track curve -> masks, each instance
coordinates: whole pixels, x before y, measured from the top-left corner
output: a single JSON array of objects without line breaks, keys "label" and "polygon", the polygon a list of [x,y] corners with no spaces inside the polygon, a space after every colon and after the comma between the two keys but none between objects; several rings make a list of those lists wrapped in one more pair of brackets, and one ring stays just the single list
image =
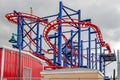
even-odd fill
[{"label": "track curve", "polygon": [[62,21],[60,22],[56,20],[52,21],[52,23],[55,23],[46,27],[45,28],[43,32],[43,36],[46,36],[44,38],[48,45],[53,49],[55,49],[56,54],[57,52],[57,51],[53,44],[51,43],[49,37],[48,39],[48,34],[51,30],[56,29],[57,29],[58,26],[57,25],[61,24],[62,26],[66,25],[64,26],[75,25],[80,25],[78,26],[73,26],[71,27],[80,28],[86,28],[90,27],[91,28],[96,32],[96,36],[98,39],[99,45],[102,47],[106,47],[106,49],[107,49],[109,53],[111,53],[111,49],[108,43],[104,43],[100,29],[95,25],[90,22],[79,21],[75,19],[72,19],[73,22],[70,21],[72,20],[68,18],[64,18],[60,20]]}]

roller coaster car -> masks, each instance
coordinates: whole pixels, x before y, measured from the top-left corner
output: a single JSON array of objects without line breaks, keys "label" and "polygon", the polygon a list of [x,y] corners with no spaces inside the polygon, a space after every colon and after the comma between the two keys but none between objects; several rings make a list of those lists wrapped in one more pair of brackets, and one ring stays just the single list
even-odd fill
[{"label": "roller coaster car", "polygon": [[116,61],[116,57],[115,53],[110,53],[112,54],[102,54],[101,56],[104,60],[105,61]]}]

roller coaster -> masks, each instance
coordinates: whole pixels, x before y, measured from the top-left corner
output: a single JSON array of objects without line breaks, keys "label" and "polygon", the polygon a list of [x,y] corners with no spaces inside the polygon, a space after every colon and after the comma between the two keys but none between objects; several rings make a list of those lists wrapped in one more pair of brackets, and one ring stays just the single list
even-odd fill
[{"label": "roller coaster", "polygon": [[45,68],[50,68],[54,69],[59,68],[77,68],[75,67],[82,68],[86,68],[97,69],[102,72],[103,72],[103,63],[104,61],[101,55],[106,53],[111,54],[111,49],[108,43],[107,43],[103,40],[101,31],[100,31],[99,27],[92,23],[91,19],[87,19],[81,20],[81,12],[82,11],[78,10],[77,11],[66,6],[65,7],[61,1],[59,4],[59,10],[57,14],[55,14],[43,17],[39,17],[32,14],[33,15],[26,13],[18,12],[14,10],[14,12],[13,13],[9,13],[5,15],[9,22],[10,21],[12,23],[17,24],[17,43],[12,46],[16,48],[21,48],[22,50],[31,52],[34,55],[40,58],[45,61],[47,65],[46,64]]}]

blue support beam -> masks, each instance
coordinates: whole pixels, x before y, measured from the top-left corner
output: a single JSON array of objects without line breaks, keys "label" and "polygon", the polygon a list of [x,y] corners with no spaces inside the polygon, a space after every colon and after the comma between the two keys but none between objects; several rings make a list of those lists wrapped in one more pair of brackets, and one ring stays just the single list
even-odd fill
[{"label": "blue support beam", "polygon": [[23,49],[23,39],[24,33],[23,35],[24,30],[24,26],[23,23],[24,25],[24,20],[22,20],[21,33],[18,35],[22,38],[21,39],[20,45],[21,43],[20,47],[21,45],[21,49]]},{"label": "blue support beam", "polygon": [[[70,42],[71,46],[70,44],[71,48],[71,53],[70,51],[71,57],[70,55],[71,59],[71,68],[73,65],[73,37]],[[71,38],[73,35],[73,30],[71,30]]]},{"label": "blue support beam", "polygon": [[94,69],[94,53],[92,53],[92,69]]},{"label": "blue support beam", "polygon": [[17,29],[17,43],[16,47],[19,48],[23,49],[23,37],[22,39],[23,35],[22,33],[23,31],[23,20],[21,18],[23,17],[18,16],[17,21],[18,22]]},{"label": "blue support beam", "polygon": [[[21,30],[20,25],[21,24],[20,20],[20,16],[18,16],[17,21],[18,25],[17,23],[17,36],[18,34],[19,35]],[[17,37],[17,45],[15,45],[19,48],[20,37],[18,36]]]},{"label": "blue support beam", "polygon": [[26,28],[27,27],[31,30],[27,31],[27,33],[22,37],[24,38],[25,37],[31,32],[35,34],[37,34],[35,30],[34,32],[34,27],[35,29],[38,24],[37,21],[33,23],[35,23],[31,28],[29,25],[25,20],[23,20],[24,22],[24,27],[26,24]]},{"label": "blue support beam", "polygon": [[87,66],[89,69],[89,48],[86,48],[87,56]]},{"label": "blue support beam", "polygon": [[[79,24],[78,27],[79,25],[78,32],[78,66],[80,69],[81,63],[81,29]],[[81,13],[79,9],[78,11],[78,21],[80,21],[81,15]]]},{"label": "blue support beam", "polygon": [[83,40],[81,40],[81,66],[83,66]]},{"label": "blue support beam", "polygon": [[101,58],[102,52],[102,47],[100,47],[100,51],[99,60],[99,69],[102,73],[102,56]]},{"label": "blue support beam", "polygon": [[97,60],[98,55],[97,50],[97,37],[95,40],[95,69],[97,69],[98,63],[98,58]]},{"label": "blue support beam", "polygon": [[[63,5],[63,8],[65,8],[76,13],[77,13],[77,11],[70,8]],[[78,13],[79,15],[79,12]]]},{"label": "blue support beam", "polygon": [[[56,55],[55,51],[53,55],[53,61],[55,65],[56,63],[57,53]],[[55,36],[54,41],[54,45],[56,48],[57,42],[56,44],[57,38]],[[58,35],[56,34],[58,33],[54,33],[54,36]]]},{"label": "blue support beam", "polygon": [[[71,13],[73,14],[69,14],[69,16],[73,16],[77,14],[78,13]],[[61,16],[63,17],[68,17],[67,13],[66,15]]]},{"label": "blue support beam", "polygon": [[[105,61],[103,57],[102,56],[103,62],[103,72],[104,76],[106,76],[106,72]],[[101,54],[105,54],[106,49],[103,49],[103,53]]]},{"label": "blue support beam", "polygon": [[91,68],[91,36],[90,31],[91,33],[91,28],[89,26],[88,31],[88,48],[89,52],[88,50],[89,56],[89,68]]},{"label": "blue support beam", "polygon": [[49,18],[58,16],[58,14],[55,14],[53,15],[42,17],[44,19],[48,19]]},{"label": "blue support beam", "polygon": [[37,20],[36,24],[37,22],[36,34],[36,53],[39,53],[38,49],[39,51],[39,22]]},{"label": "blue support beam", "polygon": [[39,53],[42,55],[43,55],[42,50],[42,35],[40,35],[40,47],[39,51],[40,49]]},{"label": "blue support beam", "polygon": [[[62,28],[61,24],[58,24],[58,62],[59,64],[57,65],[61,66],[61,65],[62,61],[61,63],[62,59]],[[61,22],[62,16],[62,8],[63,6],[61,1],[59,7],[59,12],[58,16],[59,22]]]},{"label": "blue support beam", "polygon": [[68,62],[67,64],[68,60],[68,57],[67,52],[68,54],[68,49],[69,48],[65,47],[65,52],[64,50],[65,54],[64,52],[65,57],[63,58],[65,58],[64,61],[64,66],[68,66]]}]

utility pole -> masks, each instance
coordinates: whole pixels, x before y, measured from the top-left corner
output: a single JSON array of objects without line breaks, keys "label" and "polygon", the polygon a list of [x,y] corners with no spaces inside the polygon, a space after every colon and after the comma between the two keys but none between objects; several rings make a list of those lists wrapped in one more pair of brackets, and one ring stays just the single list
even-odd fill
[{"label": "utility pole", "polygon": [[[33,11],[31,6],[30,8],[30,15],[31,17],[33,15]],[[31,23],[32,23],[32,19],[30,19],[30,24],[30,28],[32,28],[32,24]],[[31,49],[32,45],[30,42],[30,46],[29,50],[31,53]],[[32,32],[30,30],[30,34],[29,32],[31,39],[32,37]]]},{"label": "utility pole", "polygon": [[115,78],[115,68],[113,71],[113,80],[117,80]]}]

